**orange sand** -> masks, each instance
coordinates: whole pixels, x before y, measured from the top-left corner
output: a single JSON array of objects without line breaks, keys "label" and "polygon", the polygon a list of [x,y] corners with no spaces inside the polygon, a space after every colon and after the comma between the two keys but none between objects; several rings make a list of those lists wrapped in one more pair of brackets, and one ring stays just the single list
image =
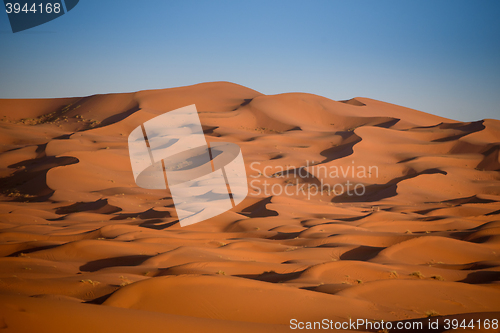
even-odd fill
[{"label": "orange sand", "polygon": [[[391,321],[424,319],[430,314],[460,318],[500,318],[500,121],[492,119],[463,123],[371,99],[359,98],[339,102],[311,94],[296,93],[267,96],[236,84],[217,82],[179,88],[65,99],[41,100],[0,100],[0,310],[0,330],[12,332],[288,332],[291,318],[303,321],[365,319]],[[250,181],[311,161],[319,164],[306,168],[311,176],[300,183],[333,185],[340,180],[323,176],[315,167],[378,166],[378,176],[362,179],[366,192],[362,197],[325,193],[307,198],[302,195],[266,195],[251,188],[248,197],[233,210],[206,221],[180,228],[169,192],[136,187],[128,158],[127,137],[136,126],[159,114],[195,103],[208,141],[235,142],[241,147]],[[271,184],[297,186],[290,174],[266,179]],[[360,181],[349,173],[339,181]]]}]

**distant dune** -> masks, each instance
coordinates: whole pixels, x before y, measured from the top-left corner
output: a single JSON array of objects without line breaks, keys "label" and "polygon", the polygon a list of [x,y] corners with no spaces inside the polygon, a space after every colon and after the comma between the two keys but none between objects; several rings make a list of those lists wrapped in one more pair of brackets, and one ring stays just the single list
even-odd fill
[{"label": "distant dune", "polygon": [[[488,319],[500,318],[500,120],[488,119],[465,123],[359,96],[345,102],[305,93],[266,95],[233,83],[215,82],[177,88],[64,99],[0,100],[0,327],[12,332],[288,332],[290,320],[306,321],[364,319],[389,321],[426,320],[429,315],[449,318]],[[250,188],[248,197],[234,209],[208,220],[181,229],[169,191],[141,189],[134,184],[126,141],[132,129],[157,115],[195,103],[208,141],[238,143],[244,156]],[[336,191],[348,183],[359,185],[356,195]],[[281,189],[281,194],[264,192],[264,181],[270,189]],[[303,171],[306,176],[297,178],[297,171]]]}]

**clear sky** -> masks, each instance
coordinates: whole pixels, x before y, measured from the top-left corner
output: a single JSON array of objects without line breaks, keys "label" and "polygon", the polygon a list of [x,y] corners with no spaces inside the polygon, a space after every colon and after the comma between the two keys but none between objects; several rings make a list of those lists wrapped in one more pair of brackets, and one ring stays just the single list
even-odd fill
[{"label": "clear sky", "polygon": [[288,92],[308,92],[339,100],[359,96],[372,98],[463,121],[500,117],[500,1],[472,0],[406,1],[396,0],[308,1],[278,0],[256,1],[81,0],[74,9],[56,20],[26,31],[12,34],[3,5],[0,14],[0,98],[65,97],[181,86],[210,81],[231,81],[268,94]]}]

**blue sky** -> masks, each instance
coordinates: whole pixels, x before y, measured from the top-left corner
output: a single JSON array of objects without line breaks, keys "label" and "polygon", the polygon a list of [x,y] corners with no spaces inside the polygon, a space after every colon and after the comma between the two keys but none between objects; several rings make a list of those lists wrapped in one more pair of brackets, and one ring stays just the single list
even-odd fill
[{"label": "blue sky", "polygon": [[12,34],[5,11],[0,13],[0,98],[64,97],[174,87],[210,81],[231,81],[268,94],[287,92],[308,92],[339,100],[359,96],[372,98],[463,121],[500,117],[500,1],[443,1],[376,1],[370,0],[330,1],[241,1],[81,0],[74,9],[56,20],[26,31]]}]

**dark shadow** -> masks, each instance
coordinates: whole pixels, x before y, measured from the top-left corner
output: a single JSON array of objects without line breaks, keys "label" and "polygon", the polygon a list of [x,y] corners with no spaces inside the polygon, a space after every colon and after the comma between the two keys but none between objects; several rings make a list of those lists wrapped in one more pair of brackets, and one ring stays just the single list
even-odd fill
[{"label": "dark shadow", "polygon": [[437,208],[432,208],[421,210],[415,211],[414,213],[422,215],[425,215],[433,211],[444,208],[442,207],[435,207]]},{"label": "dark shadow", "polygon": [[401,120],[397,118],[394,118],[394,119],[384,122],[383,122],[379,124],[373,125],[374,127],[389,128],[393,126],[399,122]]},{"label": "dark shadow", "polygon": [[481,270],[485,269],[498,267],[498,261],[485,261],[483,262],[477,262],[463,265],[463,267],[459,269],[461,270]]},{"label": "dark shadow", "polygon": [[275,156],[270,159],[271,160],[275,160],[280,159],[284,157],[284,155],[280,154],[279,154]]},{"label": "dark shadow", "polygon": [[261,281],[275,283],[280,283],[288,281],[300,277],[304,270],[299,272],[285,273],[277,273],[273,271],[268,271],[261,274],[251,274],[235,275],[233,276],[244,278]]},{"label": "dark shadow", "polygon": [[218,129],[220,127],[216,126],[210,126],[202,125],[202,129],[204,134],[209,136],[216,137],[221,137],[221,135],[217,133],[214,133],[214,130]]},{"label": "dark shadow", "polygon": [[37,150],[40,156],[34,159],[26,160],[9,166],[9,168],[15,168],[19,169],[10,176],[2,178],[0,182],[0,191],[11,198],[15,201],[45,201],[55,192],[46,185],[46,175],[49,170],[55,167],[75,164],[80,161],[74,157],[65,157],[45,156],[44,150],[46,145],[40,145]]},{"label": "dark shadow", "polygon": [[139,213],[121,213],[119,214],[114,214],[116,215],[109,220],[123,220],[136,218],[141,214]]},{"label": "dark shadow", "polygon": [[491,203],[496,202],[495,200],[487,199],[483,199],[479,198],[475,195],[473,195],[473,196],[455,199],[444,201],[443,202],[443,203],[447,203],[455,205],[459,205],[463,204],[472,203],[476,204],[483,203]]},{"label": "dark shadow", "polygon": [[444,123],[442,122],[440,123],[435,125],[423,126],[419,126],[413,127],[409,129],[405,129],[404,131],[409,131],[417,129],[426,129],[437,128],[441,128],[438,126],[442,126]]},{"label": "dark shadow", "polygon": [[60,246],[60,244],[55,244],[57,245],[50,245],[35,247],[27,249],[20,250],[8,255],[5,256],[8,257],[17,257],[21,255],[22,254],[26,254],[33,253],[39,251],[50,249]]},{"label": "dark shadow", "polygon": [[[299,236],[301,232],[292,232],[288,233],[282,232],[278,232],[277,234],[271,237],[269,237],[266,239],[276,240],[293,239]],[[270,231],[274,230],[272,229],[268,230]]]},{"label": "dark shadow", "polygon": [[455,123],[457,124],[449,123],[443,123],[435,127],[442,129],[450,129],[459,130],[463,132],[458,134],[438,139],[433,140],[430,142],[443,142],[454,141],[472,133],[480,131],[484,129],[485,127],[482,120],[474,122],[466,123]]},{"label": "dark shadow", "polygon": [[248,99],[244,99],[242,103],[239,106],[232,110],[233,111],[235,111],[239,109],[239,108],[247,105],[251,103],[250,102],[254,99],[252,98]]},{"label": "dark shadow", "polygon": [[122,209],[118,207],[110,205],[106,199],[100,199],[93,202],[80,202],[67,206],[58,208],[56,211],[56,214],[63,215],[69,214],[77,212],[89,212],[101,214],[112,214],[121,211]]},{"label": "dark shadow", "polygon": [[96,298],[95,299],[84,302],[82,303],[86,304],[90,304],[101,305],[115,292],[113,292]]},{"label": "dark shadow", "polygon": [[482,261],[480,262],[476,262],[464,264],[437,264],[439,263],[432,264],[432,267],[439,268],[441,268],[451,270],[470,271],[481,270],[491,268],[495,268],[499,266],[499,262],[497,261]]},{"label": "dark shadow", "polygon": [[54,140],[65,140],[70,139],[70,137],[75,133],[70,133],[72,134],[67,134],[52,138],[54,139],[52,140],[56,139]]},{"label": "dark shadow", "polygon": [[318,292],[327,294],[332,295],[342,291],[351,287],[353,286],[349,284],[341,284],[343,283],[337,284],[332,284],[334,283],[330,284],[324,284],[316,286],[306,287],[302,287],[298,289],[300,289]]},{"label": "dark shadow", "polygon": [[500,272],[498,271],[480,271],[478,272],[473,272],[468,274],[466,278],[458,282],[460,282],[472,284],[483,284],[495,282],[500,281]]},{"label": "dark shadow", "polygon": [[480,162],[476,168],[477,169],[483,171],[500,171],[500,161],[499,163],[500,155],[500,145],[494,145],[482,153],[484,157],[482,161]]},{"label": "dark shadow", "polygon": [[439,128],[444,129],[455,129],[470,133],[472,133],[480,131],[484,129],[485,128],[484,124],[484,120],[478,120],[480,121],[469,122],[449,123],[442,123],[438,125]]},{"label": "dark shadow", "polygon": [[486,235],[488,236],[483,236],[475,238],[470,239],[467,239],[468,242],[480,244],[488,242],[488,241],[494,237],[493,235]]},{"label": "dark shadow", "polygon": [[352,186],[350,190],[351,196],[348,191],[344,193],[333,198],[330,202],[372,202],[377,201],[391,197],[397,196],[397,185],[400,181],[409,179],[414,178],[420,175],[427,174],[442,174],[446,176],[447,172],[436,168],[431,168],[418,173],[412,173],[393,179],[386,184],[380,184],[370,185],[365,187],[365,194],[361,196],[356,195]]},{"label": "dark shadow", "polygon": [[140,214],[139,213],[139,218],[144,219],[159,219],[172,217],[170,212],[168,211],[157,211],[152,208]]},{"label": "dark shadow", "polygon": [[168,229],[170,227],[180,222],[177,220],[170,222],[166,222],[161,220],[155,219],[154,220],[148,221],[142,222],[144,223],[139,224],[139,226],[151,229],[160,230]]},{"label": "dark shadow", "polygon": [[351,98],[353,99],[345,100],[344,100],[337,101],[345,104],[347,104],[355,106],[365,106],[367,105],[361,102],[355,98]]},{"label": "dark shadow", "polygon": [[470,230],[466,231],[453,231],[449,232],[449,237],[455,239],[459,240],[463,240],[475,232],[476,231]]},{"label": "dark shadow", "polygon": [[442,220],[446,218],[447,217],[439,216],[425,216],[427,217],[423,217],[417,220],[422,221],[427,221],[429,222]]},{"label": "dark shadow", "polygon": [[358,247],[343,253],[340,257],[341,260],[367,261],[376,257],[379,253],[380,252],[386,248],[384,247],[361,246]]},{"label": "dark shadow", "polygon": [[266,204],[271,203],[272,197],[268,197],[255,203],[254,204],[243,209],[242,211],[238,212],[240,214],[245,216],[254,218],[257,217],[262,217],[277,216],[279,215],[276,211],[267,209]]},{"label": "dark shadow", "polygon": [[368,213],[370,214],[360,216],[356,216],[347,218],[336,218],[336,220],[347,222],[352,222],[360,220],[365,218],[368,217],[374,213]]},{"label": "dark shadow", "polygon": [[100,125],[93,127],[95,128],[107,126],[121,121],[136,112],[140,110],[140,108],[138,104],[137,104],[128,110],[111,116],[101,121]]},{"label": "dark shadow", "polygon": [[239,105],[241,106],[245,106],[249,104],[250,104],[250,102],[254,99],[252,98],[248,99],[244,99],[244,102]]},{"label": "dark shadow", "polygon": [[152,257],[148,255],[131,255],[129,256],[125,256],[110,258],[100,259],[89,262],[79,267],[80,270],[86,272],[94,272],[104,268],[110,267],[125,266],[136,266],[142,264],[146,260]]},{"label": "dark shadow", "polygon": [[343,139],[342,144],[327,149],[320,152],[320,154],[326,158],[320,163],[325,163],[341,158],[348,156],[353,154],[353,149],[354,145],[361,141],[362,139],[354,133],[347,131],[337,132],[334,134],[342,136]]},{"label": "dark shadow", "polygon": [[419,157],[411,157],[397,162],[398,164],[401,163],[405,163],[416,159]]},{"label": "dark shadow", "polygon": [[[348,193],[345,193],[334,197],[331,202],[335,203],[344,202],[372,202],[379,201],[383,199],[393,197],[397,195],[397,184],[392,184],[378,184],[370,185],[365,187],[365,194],[362,196],[353,195],[349,196]],[[351,188],[351,194],[353,193]]]},{"label": "dark shadow", "polygon": [[500,210],[499,210],[485,214],[485,216],[499,215],[500,214]]},{"label": "dark shadow", "polygon": [[466,132],[473,133],[481,130],[485,128],[483,124],[485,120],[480,120],[478,121],[472,122],[468,122],[446,123],[442,122],[438,124],[434,125],[426,126],[419,126],[411,128],[410,130],[419,129],[430,129],[434,128],[443,129],[453,129],[460,130]]}]

